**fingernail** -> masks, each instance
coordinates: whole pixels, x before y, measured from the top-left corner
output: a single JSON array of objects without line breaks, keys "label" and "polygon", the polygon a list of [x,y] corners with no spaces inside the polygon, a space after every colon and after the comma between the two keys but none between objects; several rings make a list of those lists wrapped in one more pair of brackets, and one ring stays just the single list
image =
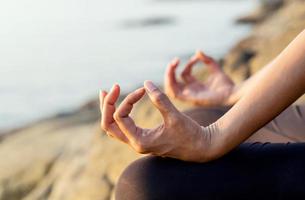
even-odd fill
[{"label": "fingernail", "polygon": [[147,88],[149,92],[153,92],[154,90],[159,89],[150,81],[145,81],[144,85],[145,87],[146,88]]},{"label": "fingernail", "polygon": [[118,84],[116,83],[112,86],[111,91],[113,91]]}]

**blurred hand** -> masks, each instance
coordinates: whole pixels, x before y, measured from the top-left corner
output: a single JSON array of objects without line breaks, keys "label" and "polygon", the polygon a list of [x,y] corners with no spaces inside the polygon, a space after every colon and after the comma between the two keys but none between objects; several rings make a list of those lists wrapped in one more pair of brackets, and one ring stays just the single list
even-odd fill
[{"label": "blurred hand", "polygon": [[[227,105],[228,98],[229,98],[233,91],[234,85],[233,81],[224,73],[218,63],[212,58],[199,51],[189,60],[181,75],[183,82],[177,82],[176,77],[175,71],[179,64],[179,59],[174,59],[168,66],[165,76],[165,90],[168,95],[175,98],[198,105],[205,106],[216,106]],[[193,66],[199,61],[203,62],[207,67],[209,72],[209,76],[207,80],[203,83],[196,79],[191,73]]]},{"label": "blurred hand", "polygon": [[[103,91],[100,95],[100,107],[102,115],[101,126],[104,131],[110,136],[115,138],[129,145],[136,151],[143,154],[149,154],[170,157],[188,161],[195,161],[199,162],[206,161],[206,147],[208,146],[209,142],[208,132],[197,123],[187,116],[177,110],[165,94],[150,81],[146,81],[144,84],[144,88],[140,88],[128,95],[116,109],[115,103],[117,102],[120,92],[120,88],[118,84],[114,85],[110,92]],[[136,125],[134,121],[129,115],[132,110],[134,104],[140,100],[144,95],[146,91],[154,106],[159,110],[163,117],[163,124],[153,129],[144,129]]]}]

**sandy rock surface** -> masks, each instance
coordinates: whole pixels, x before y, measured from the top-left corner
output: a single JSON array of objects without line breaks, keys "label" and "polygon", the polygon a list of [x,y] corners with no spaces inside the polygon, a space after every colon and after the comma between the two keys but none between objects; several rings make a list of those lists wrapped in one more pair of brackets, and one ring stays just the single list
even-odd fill
[{"label": "sandy rock surface", "polygon": [[[133,152],[129,147],[105,136],[99,129],[99,111],[97,101],[92,101],[78,111],[65,115],[61,115],[35,123],[27,127],[14,132],[0,141],[0,200],[73,200],[84,199],[96,200],[111,199],[115,183],[123,169],[131,162],[140,156]],[[290,0],[286,2],[263,21],[255,25],[251,34],[236,45],[225,57],[224,68],[237,83],[252,75],[277,55],[299,32],[305,28],[305,1],[297,0]],[[153,127],[161,122],[160,114],[152,106],[147,97],[136,106],[133,115],[137,123],[144,127]],[[174,103],[182,110],[192,106],[179,102]]]}]

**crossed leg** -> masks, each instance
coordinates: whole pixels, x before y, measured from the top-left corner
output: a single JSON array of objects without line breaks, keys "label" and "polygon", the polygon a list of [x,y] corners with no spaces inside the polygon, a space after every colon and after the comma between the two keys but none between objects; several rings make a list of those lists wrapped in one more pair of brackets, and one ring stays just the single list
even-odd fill
[{"label": "crossed leg", "polygon": [[[115,195],[117,200],[140,200],[201,199],[207,200],[230,199],[305,199],[305,143],[300,143],[305,141],[305,106],[291,106],[283,112],[276,118],[257,132],[243,144],[242,144],[226,155],[219,159],[208,163],[198,163],[186,162],[173,159],[150,156],[139,159],[127,167],[121,176],[116,186]],[[230,108],[222,108],[206,109],[200,108],[184,112],[202,125],[207,125],[213,122],[223,115]]]}]

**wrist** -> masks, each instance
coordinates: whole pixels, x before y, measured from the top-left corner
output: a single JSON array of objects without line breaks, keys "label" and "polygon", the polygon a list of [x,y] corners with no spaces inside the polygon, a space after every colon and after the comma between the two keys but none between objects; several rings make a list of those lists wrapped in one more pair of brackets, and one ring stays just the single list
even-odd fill
[{"label": "wrist", "polygon": [[207,162],[215,159],[219,157],[220,156],[218,156],[221,149],[221,146],[218,145],[217,140],[218,136],[221,134],[220,131],[219,123],[217,121],[207,126],[201,126],[202,132],[202,148],[200,151],[202,155],[201,157],[202,157],[201,161],[203,162]]}]

